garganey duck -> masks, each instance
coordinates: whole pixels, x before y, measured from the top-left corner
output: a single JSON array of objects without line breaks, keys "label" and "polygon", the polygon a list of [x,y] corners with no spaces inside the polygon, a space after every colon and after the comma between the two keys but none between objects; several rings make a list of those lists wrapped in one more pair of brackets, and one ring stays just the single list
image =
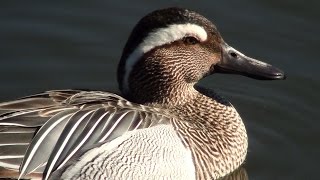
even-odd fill
[{"label": "garganey duck", "polygon": [[118,81],[122,96],[110,92],[71,90],[53,90],[12,101],[0,103],[0,164],[3,168],[0,172],[0,177],[6,176],[8,172],[17,172],[17,176],[21,178],[28,174],[38,174],[44,179],[197,179],[216,179],[224,176],[238,168],[244,161],[247,153],[248,141],[245,127],[235,108],[213,91],[196,85],[199,80],[214,73],[225,73],[240,74],[258,79],[284,79],[284,72],[268,64],[246,56],[225,43],[214,24],[201,15],[193,11],[179,8],[169,8],[154,11],[141,19],[133,30],[124,48],[118,68]]}]

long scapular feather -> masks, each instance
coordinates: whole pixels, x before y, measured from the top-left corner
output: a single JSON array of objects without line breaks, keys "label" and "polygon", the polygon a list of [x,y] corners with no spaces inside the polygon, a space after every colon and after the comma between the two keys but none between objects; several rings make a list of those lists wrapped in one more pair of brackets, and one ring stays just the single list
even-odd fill
[{"label": "long scapular feather", "polygon": [[48,120],[40,129],[32,140],[25,154],[25,157],[22,162],[20,169],[20,176],[23,176],[33,171],[42,164],[46,163],[52,150],[54,147],[57,141],[57,135],[61,134],[65,125],[70,117],[71,117],[73,112],[77,110],[75,109],[72,110],[62,111]]}]

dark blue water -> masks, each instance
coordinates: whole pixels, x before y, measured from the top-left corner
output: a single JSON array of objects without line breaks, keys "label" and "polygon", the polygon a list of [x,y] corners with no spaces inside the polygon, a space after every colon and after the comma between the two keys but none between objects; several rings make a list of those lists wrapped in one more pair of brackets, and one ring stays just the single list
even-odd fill
[{"label": "dark blue water", "polygon": [[116,67],[121,54],[122,48],[132,28],[141,17],[155,9],[172,6],[186,7],[197,11],[213,21],[218,27],[226,42],[246,54],[265,61],[279,67],[287,73],[287,81],[259,81],[240,76],[224,75],[215,75],[204,79],[201,83],[205,86],[215,89],[231,101],[240,113],[246,125],[249,136],[249,151],[245,166],[249,179],[319,179],[317,175],[320,158],[320,122],[318,117],[320,84],[320,62],[319,58],[320,36],[320,13],[318,9],[320,1],[295,1],[257,0],[209,1],[205,2],[191,1],[164,1],[160,2],[138,1],[121,1],[111,2],[98,0],[92,1],[59,2],[5,1],[1,2],[0,13],[0,100],[3,101],[52,89],[79,88],[117,91],[116,74]]}]

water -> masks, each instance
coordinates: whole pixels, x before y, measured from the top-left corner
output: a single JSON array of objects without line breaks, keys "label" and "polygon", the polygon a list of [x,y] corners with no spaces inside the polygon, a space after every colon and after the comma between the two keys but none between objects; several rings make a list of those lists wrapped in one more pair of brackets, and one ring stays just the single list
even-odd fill
[{"label": "water", "polygon": [[318,9],[320,1],[296,1],[254,0],[197,2],[193,1],[166,1],[158,2],[140,1],[136,2],[119,0],[115,2],[101,1],[77,1],[68,2],[48,2],[14,1],[2,2],[0,8],[0,63],[0,100],[3,101],[52,89],[80,88],[117,91],[116,74],[116,67],[121,54],[122,48],[134,24],[145,14],[155,9],[172,6],[177,6],[191,8],[199,12],[216,23],[225,40],[230,44],[246,54],[266,61],[284,70],[287,74],[287,81],[259,81],[240,76],[224,75],[217,75],[204,79],[201,83],[205,86],[215,89],[231,101],[238,110],[245,122],[249,136],[249,151],[245,166],[249,179],[318,179],[317,175],[320,147],[319,138],[320,122],[318,117],[320,82],[319,59],[320,25],[319,21],[320,15]]}]

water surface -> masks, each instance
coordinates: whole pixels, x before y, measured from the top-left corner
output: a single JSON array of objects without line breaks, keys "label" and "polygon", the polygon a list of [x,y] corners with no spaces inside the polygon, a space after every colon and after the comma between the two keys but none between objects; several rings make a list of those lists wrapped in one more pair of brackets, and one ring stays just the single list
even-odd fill
[{"label": "water surface", "polygon": [[98,90],[117,91],[116,74],[116,68],[122,49],[131,30],[137,21],[143,16],[153,10],[164,7],[175,6],[190,8],[199,12],[215,22],[226,42],[246,54],[265,61],[279,67],[287,73],[287,81],[259,81],[240,76],[224,75],[215,75],[205,79],[201,82],[204,86],[212,88],[219,92],[233,103],[238,110],[245,122],[249,136],[249,151],[245,166],[249,179],[319,179],[316,173],[319,167],[320,137],[319,131],[320,123],[318,116],[320,84],[319,58],[320,26],[320,14],[318,9],[320,1],[296,1],[256,0],[210,1],[206,2],[194,1],[164,1],[160,2],[138,1],[127,1],[119,0],[115,2],[103,1],[77,1],[69,2],[59,2],[8,1],[0,6],[0,20],[0,100],[3,101],[52,89],[80,88]]}]

